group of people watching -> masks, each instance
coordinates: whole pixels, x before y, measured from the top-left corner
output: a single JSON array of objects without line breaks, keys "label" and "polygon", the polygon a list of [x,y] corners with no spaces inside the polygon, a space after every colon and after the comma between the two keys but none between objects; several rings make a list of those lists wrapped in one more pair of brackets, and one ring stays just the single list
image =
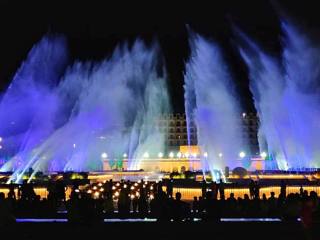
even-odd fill
[{"label": "group of people watching", "polygon": [[[249,195],[245,194],[243,198],[236,198],[232,192],[227,199],[224,193],[225,184],[221,179],[219,183],[210,183],[202,182],[202,196],[194,198],[193,202],[182,201],[181,193],[173,193],[173,179],[164,182],[146,182],[142,180],[137,183],[122,181],[117,184],[117,192],[115,196],[115,184],[112,180],[105,182],[102,186],[103,192],[98,197],[92,194],[89,190],[80,188],[77,184],[73,185],[70,197],[66,198],[65,184],[61,181],[52,182],[47,186],[48,198],[41,199],[35,192],[32,185],[25,182],[18,186],[17,197],[15,189],[17,186],[13,184],[9,185],[9,192],[6,198],[4,194],[0,192],[0,225],[13,223],[16,217],[49,218],[47,217],[57,218],[61,214],[65,214],[69,221],[75,223],[85,223],[101,222],[106,218],[155,218],[161,221],[191,221],[196,218],[206,221],[218,221],[222,218],[235,217],[276,217],[288,221],[296,221],[299,217],[305,226],[310,226],[315,220],[319,219],[320,213],[319,197],[316,192],[308,192],[301,187],[299,193],[286,194],[286,185],[282,183],[279,197],[273,191],[268,199],[265,194],[260,196],[258,182],[249,182]],[[135,193],[131,192],[134,187]]]}]

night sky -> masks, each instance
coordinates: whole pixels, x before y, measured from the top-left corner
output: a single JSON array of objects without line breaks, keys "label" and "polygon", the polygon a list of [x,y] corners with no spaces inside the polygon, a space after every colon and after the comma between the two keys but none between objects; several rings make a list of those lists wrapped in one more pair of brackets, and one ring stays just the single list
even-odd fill
[{"label": "night sky", "polygon": [[[137,1],[117,1],[117,5],[106,2],[97,4],[93,1],[42,1],[0,1],[0,27],[1,31],[0,46],[0,88],[4,92],[13,75],[32,47],[43,35],[49,32],[63,34],[67,37],[71,56],[71,60],[99,60],[109,55],[117,44],[126,41],[132,42],[135,38],[140,37],[149,42],[155,38],[159,41],[164,57],[169,76],[168,81],[174,112],[183,112],[183,80],[184,62],[188,59],[189,50],[186,23],[195,31],[219,42],[223,49],[236,83],[243,107],[245,111],[253,111],[253,106],[248,87],[248,80],[246,68],[242,62],[237,51],[231,27],[231,23],[235,24],[256,40],[269,52],[276,55],[281,53],[279,17],[279,9],[290,16],[300,25],[307,29],[307,32],[319,40],[320,26],[319,10],[317,6],[318,1],[260,1],[237,0],[211,1],[211,4],[198,1],[178,1],[174,4],[163,1],[149,1],[149,4]],[[221,2],[213,6],[212,2]]]}]

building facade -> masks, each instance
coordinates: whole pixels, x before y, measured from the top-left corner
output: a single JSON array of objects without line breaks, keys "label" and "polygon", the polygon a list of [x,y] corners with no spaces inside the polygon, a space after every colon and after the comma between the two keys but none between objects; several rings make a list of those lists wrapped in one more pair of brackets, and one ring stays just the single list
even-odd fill
[{"label": "building facade", "polygon": [[[177,113],[179,114],[170,114],[162,116],[159,120],[159,123],[160,131],[166,134],[167,138],[166,141],[166,145],[170,148],[178,148],[183,145],[188,145],[188,136],[187,123],[185,114],[181,114]],[[190,122],[190,145],[197,145],[197,131],[194,122]]]},{"label": "building facade", "polygon": [[[188,130],[187,126],[186,115],[178,113],[179,114],[170,114],[162,116],[158,121],[158,125],[161,132],[165,133],[167,137],[166,140],[166,145],[169,150],[177,150],[180,146],[189,145],[198,145],[197,135],[197,131],[196,124],[192,121],[189,128],[190,134],[189,144],[188,141]],[[259,154],[259,146],[257,137],[259,125],[259,120],[257,114],[253,113],[242,113],[239,117],[240,125],[242,128],[243,139],[246,140],[249,145],[252,154]]]}]

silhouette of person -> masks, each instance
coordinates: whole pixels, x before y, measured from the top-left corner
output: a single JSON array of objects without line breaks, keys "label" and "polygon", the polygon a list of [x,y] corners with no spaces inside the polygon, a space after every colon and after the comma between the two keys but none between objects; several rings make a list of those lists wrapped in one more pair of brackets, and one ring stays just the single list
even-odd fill
[{"label": "silhouette of person", "polygon": [[205,178],[202,182],[201,186],[202,194],[202,195],[203,200],[206,196],[207,188],[207,184],[205,180]]},{"label": "silhouette of person", "polygon": [[15,219],[11,211],[11,207],[8,201],[6,201],[4,193],[0,192],[0,227],[3,227],[11,224],[15,222]]},{"label": "silhouette of person", "polygon": [[158,194],[162,194],[163,190],[162,188],[163,186],[163,182],[161,181],[159,181],[157,185],[156,190]]},{"label": "silhouette of person", "polygon": [[197,197],[194,197],[193,204],[192,202],[192,207],[193,213],[198,213],[199,209],[199,202]]},{"label": "silhouette of person", "polygon": [[176,221],[182,221],[182,220],[187,218],[187,215],[189,211],[190,211],[189,206],[186,202],[181,201],[181,197],[182,197],[180,192],[177,192],[175,195],[175,199],[172,203],[173,206],[172,207],[173,220]]},{"label": "silhouette of person", "polygon": [[167,195],[172,198],[173,194],[173,179],[171,176],[170,178],[167,185]]},{"label": "silhouette of person", "polygon": [[121,218],[125,218],[129,213],[129,209],[131,209],[127,206],[130,204],[130,200],[128,195],[126,189],[122,188],[120,191],[119,195],[118,204],[118,211]]},{"label": "silhouette of person", "polygon": [[299,193],[300,193],[300,197],[304,196],[303,195],[303,191],[304,191],[302,186],[300,186]]},{"label": "silhouette of person", "polygon": [[206,193],[205,204],[205,210],[206,214],[203,219],[209,221],[219,221],[220,217],[220,210],[221,210],[218,205],[218,200],[214,199],[213,196],[212,192],[208,192]]},{"label": "silhouette of person", "polygon": [[65,202],[66,198],[65,189],[65,185],[63,181],[61,180],[60,180],[56,182],[56,191],[57,199],[58,201],[62,201]]},{"label": "silhouette of person", "polygon": [[14,200],[16,200],[15,187],[12,181],[11,181],[9,186],[8,199],[16,201]]},{"label": "silhouette of person", "polygon": [[222,177],[220,180],[219,187],[219,191],[220,199],[225,199],[225,192],[224,194],[225,188],[224,183]]},{"label": "silhouette of person", "polygon": [[283,180],[281,180],[280,187],[280,194],[284,199],[286,196],[286,189],[287,185],[285,181]]},{"label": "silhouette of person", "polygon": [[198,209],[199,213],[202,213],[204,211],[205,207],[205,202],[202,196],[200,196],[198,202],[199,202],[199,206]]},{"label": "silhouette of person", "polygon": [[214,181],[210,184],[210,188],[213,194],[213,198],[216,199],[217,199],[218,189],[217,190],[217,185],[215,181]]},{"label": "silhouette of person", "polygon": [[249,185],[249,189],[250,199],[253,199],[255,194],[255,183],[251,178]]},{"label": "silhouette of person", "polygon": [[32,183],[27,184],[27,180],[24,180],[22,186],[21,184],[21,188],[19,188],[18,195],[21,196],[21,200],[24,201],[32,201],[35,197],[35,193],[33,188]]},{"label": "silhouette of person", "polygon": [[254,197],[255,199],[259,199],[260,195],[260,187],[258,182],[256,180],[254,183]]},{"label": "silhouette of person", "polygon": [[142,218],[146,217],[148,210],[147,197],[145,191],[142,191],[140,194],[140,196],[138,202],[138,208],[140,217]]}]

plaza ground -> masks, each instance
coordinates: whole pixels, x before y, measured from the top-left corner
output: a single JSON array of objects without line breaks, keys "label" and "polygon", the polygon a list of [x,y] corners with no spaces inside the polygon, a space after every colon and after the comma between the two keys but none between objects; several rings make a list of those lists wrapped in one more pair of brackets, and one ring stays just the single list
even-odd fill
[{"label": "plaza ground", "polygon": [[[98,239],[123,239],[132,240],[137,239],[142,240],[146,239],[151,240],[169,240],[173,239],[178,240],[195,239],[230,239],[234,240],[239,239],[271,239],[269,240],[279,239],[283,240],[288,239],[307,239],[300,222],[287,223],[281,222],[222,222],[218,223],[210,222],[191,222],[177,223],[173,222],[169,223],[149,222],[121,222],[119,223],[104,223],[92,225],[74,225],[67,223],[17,223],[13,226],[4,228],[1,232],[2,236],[10,237],[14,239],[85,239],[89,240]],[[319,231],[315,235],[319,236]],[[319,229],[319,226],[315,227]]]}]

